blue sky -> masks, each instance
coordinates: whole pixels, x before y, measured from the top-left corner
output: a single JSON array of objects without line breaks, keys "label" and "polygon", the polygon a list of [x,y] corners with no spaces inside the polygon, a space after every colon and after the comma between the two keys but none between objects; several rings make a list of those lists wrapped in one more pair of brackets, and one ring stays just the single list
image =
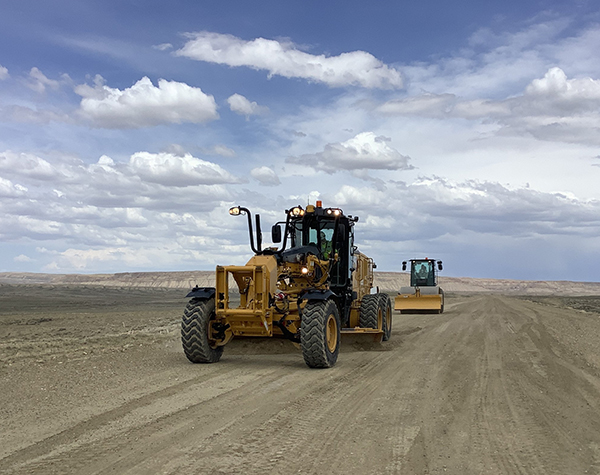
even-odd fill
[{"label": "blue sky", "polygon": [[228,207],[239,204],[261,213],[265,228],[283,218],[283,209],[320,199],[358,217],[357,243],[385,271],[399,271],[403,259],[427,256],[445,260],[445,275],[498,278],[597,281],[600,253],[600,7],[592,1],[482,2],[393,2],[315,2],[74,1],[24,2],[3,2],[0,29],[0,272],[94,273],[140,271],[211,270],[218,264],[243,264],[250,256],[245,220],[228,216]]}]

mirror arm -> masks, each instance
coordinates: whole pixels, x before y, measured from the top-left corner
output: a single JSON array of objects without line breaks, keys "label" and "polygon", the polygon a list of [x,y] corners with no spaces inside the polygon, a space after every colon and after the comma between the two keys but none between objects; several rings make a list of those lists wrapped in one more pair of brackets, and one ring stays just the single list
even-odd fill
[{"label": "mirror arm", "polygon": [[252,250],[255,254],[259,254],[255,246],[254,242],[253,227],[252,222],[251,215],[250,211],[246,208],[240,208],[240,210],[245,212],[247,216],[249,232],[250,241],[250,245]]},{"label": "mirror arm", "polygon": [[255,217],[256,225],[256,247],[259,253],[262,252],[262,233],[260,221],[260,215],[256,213]]}]

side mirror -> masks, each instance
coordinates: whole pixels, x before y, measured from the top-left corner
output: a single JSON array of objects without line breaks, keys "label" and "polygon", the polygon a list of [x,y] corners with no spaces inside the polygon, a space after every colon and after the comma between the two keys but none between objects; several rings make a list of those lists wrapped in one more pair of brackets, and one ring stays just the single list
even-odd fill
[{"label": "side mirror", "polygon": [[403,262],[402,263],[402,271],[406,271],[407,267],[407,262],[405,261]]},{"label": "side mirror", "polygon": [[280,243],[282,239],[282,233],[280,224],[276,224],[272,226],[271,235],[273,244],[274,243]]},{"label": "side mirror", "polygon": [[438,266],[438,270],[440,271],[444,270],[443,269],[442,261],[437,261]]}]

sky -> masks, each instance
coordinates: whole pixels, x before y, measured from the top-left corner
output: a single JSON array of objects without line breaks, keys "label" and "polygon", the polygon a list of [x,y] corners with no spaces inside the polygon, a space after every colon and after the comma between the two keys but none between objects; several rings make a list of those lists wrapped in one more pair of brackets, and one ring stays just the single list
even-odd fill
[{"label": "sky", "polygon": [[401,261],[424,256],[444,260],[443,275],[508,279],[600,281],[600,4],[591,0],[506,0],[502,2],[424,0],[420,2],[237,1],[73,0],[5,2],[1,1],[0,30],[0,272],[87,273],[211,270],[217,265],[243,265],[251,256],[246,219],[228,215],[229,207],[240,204],[261,215],[266,246],[270,241],[270,225],[285,218],[285,209],[318,201],[357,217],[356,242],[362,252],[375,259],[379,271],[401,271]]}]

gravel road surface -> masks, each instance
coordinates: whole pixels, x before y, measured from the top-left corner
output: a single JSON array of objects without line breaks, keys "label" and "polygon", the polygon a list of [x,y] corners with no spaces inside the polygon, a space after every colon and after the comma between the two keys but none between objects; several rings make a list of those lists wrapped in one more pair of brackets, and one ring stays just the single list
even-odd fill
[{"label": "gravel road surface", "polygon": [[0,472],[4,474],[439,474],[573,474],[600,473],[600,314],[564,307],[559,300],[536,301],[493,295],[450,296],[444,315],[394,315],[392,340],[374,345],[345,340],[336,367],[318,371],[305,366],[300,351],[286,340],[233,340],[217,365],[193,365],[184,358],[178,338],[180,317],[186,302],[181,290],[11,286],[0,286]]}]

